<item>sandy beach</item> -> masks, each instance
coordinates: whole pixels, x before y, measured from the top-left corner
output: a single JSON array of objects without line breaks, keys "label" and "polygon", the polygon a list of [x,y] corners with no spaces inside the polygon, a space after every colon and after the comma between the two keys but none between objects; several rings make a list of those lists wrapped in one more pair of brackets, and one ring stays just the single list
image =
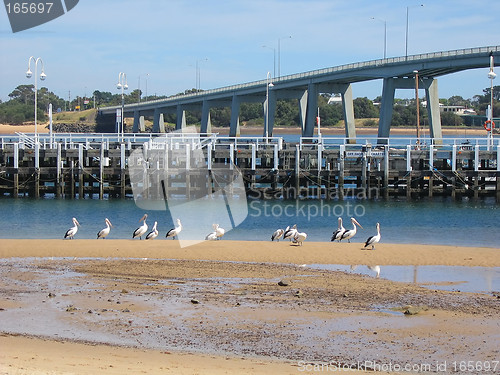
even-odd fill
[{"label": "sandy beach", "polygon": [[[444,127],[442,130],[443,135],[461,137],[465,135],[469,137],[483,137],[487,134],[482,127],[476,127],[472,128],[466,127]],[[0,134],[15,134],[15,132],[28,133],[34,133],[34,124],[30,125],[14,125],[0,124]],[[342,127],[324,127],[320,130],[323,136],[345,136],[345,129]],[[411,136],[415,136],[415,128],[411,127],[391,127],[391,135]],[[285,134],[300,134],[300,127],[274,127],[274,134],[284,135]],[[357,136],[368,135],[377,135],[378,127],[356,127]],[[262,127],[241,126],[241,135],[261,134],[263,129]],[[213,127],[211,132],[223,135],[227,135],[229,131],[229,127]],[[48,133],[47,123],[37,124],[37,131],[39,134]],[[422,128],[422,137],[428,137],[428,129]],[[317,134],[317,128],[314,133]]]},{"label": "sandy beach", "polygon": [[[0,348],[0,374],[260,374],[286,374],[317,373],[319,366],[329,372],[341,365],[363,372],[371,367],[392,364],[422,368],[435,372],[446,363],[448,372],[459,361],[472,360],[493,366],[500,358],[497,341],[500,330],[500,293],[470,293],[436,290],[412,283],[390,281],[380,277],[317,269],[308,264],[377,265],[381,267],[392,265],[447,265],[475,267],[500,267],[499,249],[416,245],[378,244],[377,250],[362,250],[362,244],[307,242],[301,247],[286,242],[215,241],[180,249],[178,241],[100,240],[4,240],[0,241]],[[374,367],[384,373],[408,373]]]}]

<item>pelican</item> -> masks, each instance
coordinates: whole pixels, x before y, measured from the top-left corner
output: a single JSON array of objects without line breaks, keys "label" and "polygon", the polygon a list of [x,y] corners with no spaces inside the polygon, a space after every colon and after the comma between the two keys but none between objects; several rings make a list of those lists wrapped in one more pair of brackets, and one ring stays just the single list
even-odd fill
[{"label": "pelican", "polygon": [[105,218],[106,228],[105,228],[101,230],[97,233],[97,239],[101,238],[105,239],[105,238],[110,232],[110,226],[114,228],[114,227],[111,223],[107,218]]},{"label": "pelican", "polygon": [[152,240],[158,236],[158,230],[156,229],[157,227],[157,222],[155,222],[151,232],[147,234],[148,235],[144,238],[147,240]]},{"label": "pelican", "polygon": [[217,239],[220,240],[225,233],[225,230],[218,225],[220,224],[213,224],[214,229],[216,234]]},{"label": "pelican", "polygon": [[331,240],[331,241],[338,240],[340,241],[342,236],[345,232],[346,231],[344,227],[343,226],[342,219],[340,216],[338,219],[338,229],[334,232],[333,233]]},{"label": "pelican", "polygon": [[174,239],[182,230],[182,225],[180,219],[177,219],[176,221],[177,225],[176,227],[171,229],[167,232],[166,237],[171,237]]},{"label": "pelican", "polygon": [[205,240],[210,241],[216,240],[217,238],[216,232],[213,232],[209,234],[205,237]]},{"label": "pelican", "polygon": [[283,229],[279,229],[275,231],[272,236],[271,239],[273,241],[275,240],[279,242],[279,240],[282,236],[284,234],[284,230]]},{"label": "pelican", "polygon": [[380,225],[378,222],[376,225],[377,231],[377,235],[372,236],[367,239],[365,244],[364,246],[365,248],[371,245],[372,246],[372,250],[375,250],[375,244],[379,242],[381,238],[380,229]]},{"label": "pelican", "polygon": [[143,225],[142,225],[133,232],[133,238],[139,237],[142,241],[142,235],[143,235],[147,232],[148,228],[148,225],[146,224],[147,214],[143,214],[145,215],[139,220],[139,222],[143,221]]},{"label": "pelican", "polygon": [[295,236],[294,234],[294,238],[293,242],[299,244],[301,247],[302,245],[304,240],[306,240],[307,236],[308,235],[304,232],[296,232]]},{"label": "pelican", "polygon": [[375,272],[376,274],[376,278],[379,278],[381,269],[380,266],[376,265],[378,266],[367,266],[370,270]]},{"label": "pelican", "polygon": [[72,221],[74,225],[74,227],[70,228],[65,234],[64,238],[74,239],[73,238],[73,236],[77,233],[78,229],[78,226],[81,226],[77,220],[76,218],[72,218]]},{"label": "pelican", "polygon": [[287,227],[287,231],[286,229],[283,236],[284,241],[286,239],[288,239],[292,240],[297,232],[297,226],[295,223],[292,228]]},{"label": "pelican", "polygon": [[353,225],[353,229],[349,230],[346,230],[342,235],[339,241],[346,239],[347,239],[350,244],[350,239],[356,234],[357,230],[356,225],[357,225],[362,228],[363,228],[356,220],[355,218],[351,218],[351,222]]}]

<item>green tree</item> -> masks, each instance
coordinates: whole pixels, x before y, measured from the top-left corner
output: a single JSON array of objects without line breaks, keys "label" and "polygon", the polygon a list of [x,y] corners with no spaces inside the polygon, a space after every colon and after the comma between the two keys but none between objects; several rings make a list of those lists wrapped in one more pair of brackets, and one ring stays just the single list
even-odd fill
[{"label": "green tree", "polygon": [[379,109],[374,106],[372,101],[365,97],[363,98],[357,98],[353,100],[355,118],[374,118],[379,117]]}]

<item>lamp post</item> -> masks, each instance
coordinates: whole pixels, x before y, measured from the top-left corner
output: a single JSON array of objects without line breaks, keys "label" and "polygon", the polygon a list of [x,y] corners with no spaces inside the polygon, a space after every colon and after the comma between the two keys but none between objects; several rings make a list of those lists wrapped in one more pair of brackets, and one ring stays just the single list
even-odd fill
[{"label": "lamp post", "polygon": [[274,86],[272,82],[269,82],[270,76],[270,72],[268,72],[266,78],[266,99],[265,118],[265,130],[266,144],[268,141],[267,137],[268,139],[269,134],[268,130],[269,126],[269,88],[273,87]]},{"label": "lamp post", "polygon": [[263,48],[268,48],[272,50],[273,52],[273,77],[276,77],[276,49],[268,46],[265,46],[264,44]]},{"label": "lamp post", "polygon": [[387,25],[386,21],[385,21],[371,17],[371,19],[380,21],[381,22],[384,24],[384,51],[383,58],[386,59],[387,41]]},{"label": "lamp post", "polygon": [[409,9],[414,8],[420,6],[420,7],[424,7],[426,5],[422,4],[421,5],[417,5],[411,6],[406,8],[406,28],[405,47],[405,60],[407,60],[408,54],[408,42],[409,24]]},{"label": "lamp post", "polygon": [[121,135],[122,141],[123,139],[124,125],[124,90],[128,89],[126,74],[122,72],[119,73],[117,88],[119,90],[121,90],[122,101],[121,116],[121,122],[119,132]]},{"label": "lamp post", "polygon": [[293,37],[291,36],[286,37],[278,38],[278,77],[281,77],[280,66],[280,43],[282,39],[288,39]]},{"label": "lamp post", "polygon": [[199,61],[208,61],[208,58],[204,58],[206,59],[200,59],[196,61],[196,89],[197,91],[200,89],[201,85],[201,76],[199,66]]},{"label": "lamp post", "polygon": [[37,82],[36,78],[37,74],[37,66],[39,61],[41,62],[42,68],[42,72],[40,75],[40,80],[45,80],[46,76],[44,72],[44,68],[43,61],[40,57],[36,59],[32,56],[29,58],[28,67],[28,71],[26,72],[26,76],[29,80],[31,78],[33,74],[30,69],[31,65],[31,61],[33,60],[35,64],[35,93],[34,112],[35,134],[35,140],[36,144],[38,142],[37,133]]},{"label": "lamp post", "polygon": [[[141,98],[140,83],[141,77],[145,75],[148,76],[149,76],[149,73],[145,73],[147,74],[142,74],[138,76],[138,100],[139,104],[141,102]],[[147,77],[146,80],[146,102],[147,100]]]}]

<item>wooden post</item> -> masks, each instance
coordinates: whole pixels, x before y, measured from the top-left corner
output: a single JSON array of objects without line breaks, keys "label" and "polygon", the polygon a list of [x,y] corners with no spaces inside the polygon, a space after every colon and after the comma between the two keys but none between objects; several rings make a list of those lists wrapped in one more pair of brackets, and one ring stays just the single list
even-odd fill
[{"label": "wooden post", "polygon": [[103,200],[103,192],[104,188],[103,183],[103,177],[104,157],[104,142],[101,142],[100,153],[99,175],[99,199]]},{"label": "wooden post", "polygon": [[62,162],[61,149],[61,145],[59,142],[57,145],[57,154],[56,161],[57,165],[56,172],[57,170],[56,187],[56,197],[62,197],[63,192],[62,185]]}]

